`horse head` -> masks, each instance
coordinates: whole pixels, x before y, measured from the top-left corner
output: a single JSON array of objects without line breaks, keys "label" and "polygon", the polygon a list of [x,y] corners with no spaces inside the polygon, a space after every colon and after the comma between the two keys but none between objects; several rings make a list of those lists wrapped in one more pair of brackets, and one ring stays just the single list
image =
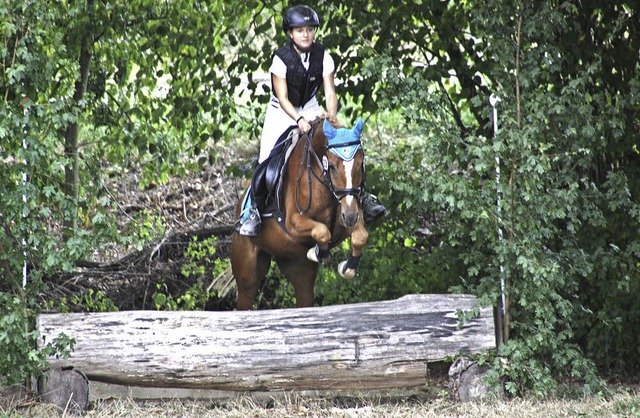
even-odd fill
[{"label": "horse head", "polygon": [[363,130],[363,122],[361,118],[352,129],[333,127],[326,118],[321,128],[326,140],[326,150],[322,158],[323,167],[329,188],[335,197],[340,202],[341,212],[341,220],[345,227],[350,228],[354,227],[358,221],[360,212],[359,204],[361,195],[363,191],[363,167],[364,154],[360,138]]}]

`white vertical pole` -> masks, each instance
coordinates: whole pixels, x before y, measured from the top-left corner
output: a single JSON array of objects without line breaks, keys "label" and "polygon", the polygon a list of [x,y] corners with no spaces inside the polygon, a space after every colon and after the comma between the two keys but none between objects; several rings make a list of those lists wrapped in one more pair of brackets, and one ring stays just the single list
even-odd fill
[{"label": "white vertical pole", "polygon": [[[28,125],[25,123],[24,129],[23,146],[25,156],[24,157],[24,163],[25,169],[23,173],[22,179],[23,183],[23,202],[25,206],[25,211],[23,217],[27,218],[26,217],[28,212],[27,203],[28,205],[28,197],[26,191],[27,184],[28,180],[28,168],[27,170],[28,162],[26,157],[28,145],[27,139],[28,131]],[[27,246],[27,240],[24,236],[22,240],[23,243],[25,260],[23,266],[23,289],[26,289],[28,282],[28,266],[27,259],[28,255]],[[24,117],[28,116],[29,111],[26,105],[29,99],[24,97],[23,110]]]},{"label": "white vertical pole", "polygon": [[[496,159],[496,175],[497,197],[498,234],[500,243],[503,239],[503,233],[501,225],[502,224],[501,213],[501,194],[502,194],[500,182],[500,159],[499,154],[496,154],[495,161]],[[501,99],[497,96],[491,93],[489,100],[493,113],[493,125],[494,137],[496,137],[498,132],[498,115],[496,105]],[[500,262],[500,280],[502,309],[503,319],[506,315],[506,295],[504,273],[504,266]]]}]

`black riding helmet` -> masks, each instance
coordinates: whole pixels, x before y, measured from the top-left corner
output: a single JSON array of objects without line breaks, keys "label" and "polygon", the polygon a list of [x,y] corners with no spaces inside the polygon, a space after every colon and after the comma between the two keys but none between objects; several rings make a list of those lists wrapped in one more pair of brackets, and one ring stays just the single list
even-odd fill
[{"label": "black riding helmet", "polygon": [[307,26],[319,27],[320,24],[318,16],[314,10],[307,6],[299,5],[287,9],[283,18],[283,31],[286,33],[293,28]]}]

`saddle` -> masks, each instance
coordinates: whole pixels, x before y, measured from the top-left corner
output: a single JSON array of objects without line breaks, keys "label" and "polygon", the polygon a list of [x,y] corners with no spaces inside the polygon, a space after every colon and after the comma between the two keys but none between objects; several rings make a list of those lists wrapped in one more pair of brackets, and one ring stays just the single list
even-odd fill
[{"label": "saddle", "polygon": [[242,213],[252,206],[252,201],[256,206],[263,217],[270,217],[276,214],[282,213],[279,199],[283,175],[286,169],[286,163],[292,151],[300,137],[300,133],[294,124],[284,132],[277,141],[270,154],[263,162],[258,165],[254,171],[249,191],[246,195],[242,207]]}]

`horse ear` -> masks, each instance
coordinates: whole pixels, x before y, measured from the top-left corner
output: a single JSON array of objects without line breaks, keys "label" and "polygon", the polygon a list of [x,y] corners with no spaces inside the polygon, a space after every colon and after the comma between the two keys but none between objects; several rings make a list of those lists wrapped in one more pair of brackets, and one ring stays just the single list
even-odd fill
[{"label": "horse ear", "polygon": [[354,128],[353,129],[353,133],[356,138],[360,138],[363,130],[364,123],[362,119],[363,118],[359,118]]},{"label": "horse ear", "polygon": [[328,140],[332,139],[336,136],[337,130],[332,126],[328,120],[329,119],[325,119],[323,125],[323,131],[325,136]]}]

